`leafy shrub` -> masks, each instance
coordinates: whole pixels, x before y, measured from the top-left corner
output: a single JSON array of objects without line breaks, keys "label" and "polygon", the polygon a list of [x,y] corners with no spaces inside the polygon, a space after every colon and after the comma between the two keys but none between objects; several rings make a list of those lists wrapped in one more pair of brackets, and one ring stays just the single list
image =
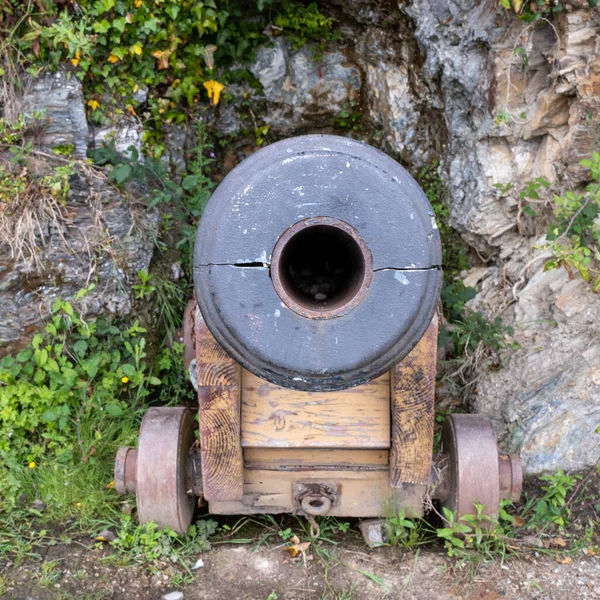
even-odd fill
[{"label": "leafy shrub", "polygon": [[160,530],[155,523],[148,523],[141,525],[134,523],[128,515],[122,519],[116,538],[111,545],[129,561],[138,563],[159,561],[178,562],[200,552],[208,551],[211,547],[208,538],[216,532],[217,524],[213,519],[207,519],[199,520],[189,528],[185,535],[180,535],[168,528]]},{"label": "leafy shrub", "polygon": [[[21,60],[29,62],[29,72],[35,74],[48,64],[55,68],[67,65],[83,83],[93,117],[101,121],[107,100],[117,107],[119,98],[125,98],[128,110],[135,114],[134,93],[147,92],[148,114],[158,121],[181,122],[186,118],[184,107],[192,106],[201,98],[208,99],[206,82],[212,82],[219,67],[223,69],[251,58],[253,49],[268,39],[264,32],[269,19],[273,17],[273,31],[289,35],[295,45],[300,46],[309,39],[315,39],[323,44],[333,37],[332,19],[321,14],[315,2],[307,6],[294,2],[252,1],[244,4],[230,0],[195,0],[155,2],[151,0],[83,0],[60,9],[52,2],[44,2],[44,10],[39,10],[40,3],[13,0],[0,8],[0,23],[13,40]],[[233,75],[228,72],[221,72],[226,81]],[[109,101],[105,95],[108,90],[113,95]]]},{"label": "leafy shrub", "polygon": [[549,225],[546,238],[550,242],[546,248],[553,254],[552,258],[545,263],[545,270],[564,266],[572,279],[576,270],[585,281],[590,281],[594,292],[600,292],[600,227],[596,222],[600,205],[600,154],[594,152],[592,158],[582,161],[581,165],[589,169],[592,181],[583,193],[568,191],[562,196],[554,195],[554,221]]},{"label": "leafy shrub", "polygon": [[29,469],[39,469],[45,462],[54,461],[64,464],[73,464],[89,458],[91,446],[85,447],[81,439],[81,423],[91,417],[99,419],[121,419],[125,411],[134,412],[149,391],[149,387],[161,383],[151,373],[146,360],[145,330],[136,323],[124,330],[102,319],[87,323],[69,303],[58,299],[53,305],[52,315],[43,332],[35,335],[30,345],[13,356],[7,356],[0,363],[0,484],[4,490],[3,501],[12,506]]},{"label": "leafy shrub", "polygon": [[545,526],[551,523],[556,525],[561,529],[567,526],[570,513],[570,509],[567,503],[567,497],[574,490],[576,482],[581,476],[565,474],[562,470],[558,470],[556,473],[539,477],[542,481],[547,482],[542,488],[544,494],[535,504],[532,522],[534,526]]}]

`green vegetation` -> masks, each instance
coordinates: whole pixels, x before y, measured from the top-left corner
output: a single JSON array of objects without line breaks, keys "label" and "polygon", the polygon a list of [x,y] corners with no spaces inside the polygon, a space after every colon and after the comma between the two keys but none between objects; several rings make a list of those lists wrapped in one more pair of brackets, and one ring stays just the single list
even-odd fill
[{"label": "green vegetation", "polygon": [[[121,427],[123,414],[139,414],[151,386],[160,385],[160,381],[151,371],[146,360],[145,330],[136,323],[123,330],[103,320],[86,323],[70,303],[57,300],[52,308],[52,317],[45,327],[45,331],[34,336],[31,345],[13,356],[7,356],[0,363],[0,458],[0,480],[4,493],[1,501],[4,509],[14,507],[21,491],[56,503],[55,491],[46,479],[47,475],[69,478],[71,470],[86,462],[93,467],[97,461],[97,446],[117,445],[123,434]],[[68,508],[79,513],[76,505]]]},{"label": "green vegetation", "polygon": [[565,474],[562,470],[558,470],[557,472],[551,475],[546,475],[539,478],[543,481],[548,483],[541,487],[545,494],[534,502],[528,504],[523,512],[525,516],[530,515],[532,525],[538,528],[546,527],[549,525],[557,526],[560,531],[567,526],[571,512],[569,505],[570,496],[573,492],[577,483],[581,476]]},{"label": "green vegetation", "polygon": [[546,238],[549,242],[548,249],[552,254],[552,258],[545,263],[545,270],[563,266],[572,278],[577,271],[585,281],[589,281],[594,292],[600,292],[600,228],[595,221],[600,207],[600,154],[594,152],[592,158],[581,162],[581,166],[590,169],[591,182],[583,194],[570,191],[561,196],[554,196],[554,220],[549,225]]},{"label": "green vegetation", "polygon": [[333,127],[340,129],[348,129],[356,132],[360,131],[360,109],[357,103],[351,102],[344,105],[337,118],[334,119],[333,123]]},{"label": "green vegetation", "polygon": [[[243,4],[231,0],[177,1],[153,2],[146,0],[82,0],[75,5],[43,0],[35,3],[11,0],[0,7],[0,29],[8,39],[5,46],[32,75],[48,67],[55,69],[66,67],[83,82],[87,102],[93,119],[102,121],[106,115],[125,111],[159,123],[185,121],[187,111],[200,101],[210,99],[217,105],[222,85],[247,75],[229,67],[251,58],[254,47],[267,40],[265,29],[272,34],[286,34],[297,48],[310,40],[316,40],[321,46],[334,36],[332,19],[321,14],[316,3],[306,6],[298,2],[258,0]],[[147,97],[140,107],[139,94]],[[125,98],[125,105],[117,99]]]}]

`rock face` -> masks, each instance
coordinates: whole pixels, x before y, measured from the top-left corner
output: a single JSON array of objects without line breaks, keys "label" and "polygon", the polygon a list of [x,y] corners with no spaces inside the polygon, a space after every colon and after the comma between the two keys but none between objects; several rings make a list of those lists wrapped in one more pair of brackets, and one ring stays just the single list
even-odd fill
[{"label": "rock face", "polygon": [[73,155],[78,158],[85,158],[87,151],[90,135],[86,116],[83,96],[80,82],[75,78],[67,79],[64,73],[59,72],[54,74],[46,74],[33,81],[31,86],[23,101],[24,112],[40,112],[45,113],[42,117],[43,127],[41,146],[48,149],[63,145],[74,145]]},{"label": "rock face", "polygon": [[339,52],[325,52],[317,62],[313,56],[317,49],[308,44],[297,50],[292,49],[287,39],[279,37],[274,40],[272,47],[263,47],[258,50],[256,60],[250,69],[261,83],[269,109],[264,120],[281,134],[291,133],[299,128],[306,127],[330,126],[332,117],[341,112],[344,106],[357,101],[361,85],[361,76],[358,68]]},{"label": "rock face", "polygon": [[[451,223],[491,266],[473,303],[491,315],[501,312],[505,322],[514,324],[520,347],[501,370],[481,373],[474,409],[490,414],[508,449],[521,453],[526,473],[540,473],[557,469],[583,469],[593,464],[600,454],[599,438],[593,431],[600,423],[600,337],[600,300],[581,279],[570,280],[563,269],[544,273],[541,253],[534,248],[544,242],[544,222],[524,217],[518,195],[528,182],[542,176],[552,184],[552,192],[576,188],[585,182],[586,172],[578,162],[600,148],[597,131],[600,103],[600,12],[588,8],[559,14],[553,21],[530,26],[513,18],[493,1],[416,0],[400,6],[415,22],[415,36],[425,57],[424,77],[440,82],[442,108],[448,132],[448,147],[442,161],[442,173],[448,185]],[[511,182],[514,190],[503,196],[492,186]],[[539,215],[550,212],[549,204],[539,206]]]},{"label": "rock face", "polygon": [[[57,206],[53,218],[42,219],[39,226],[39,251],[34,261],[12,256],[5,240],[0,240],[0,355],[22,345],[40,325],[57,297],[70,301],[79,290],[94,282],[96,286],[84,300],[82,307],[87,315],[109,314],[124,315],[130,311],[131,284],[136,282],[138,269],[148,269],[154,248],[152,238],[147,232],[150,227],[157,226],[158,214],[146,212],[145,206],[131,206],[125,198],[103,180],[82,170],[70,179],[71,189],[67,206]],[[24,100],[24,106],[46,111],[41,131],[36,134],[36,142],[48,151],[59,145],[67,144],[75,146],[74,156],[84,157],[90,140],[81,90],[76,80],[68,81],[59,74],[46,76],[35,82]]]},{"label": "rock face", "polygon": [[[344,41],[330,44],[330,48],[320,56],[317,46],[309,44],[294,50],[286,39],[276,37],[272,45],[260,48],[251,70],[263,86],[266,105],[264,120],[271,128],[271,133],[281,137],[333,127],[343,111],[353,114],[360,123],[357,137],[368,139],[411,166],[420,167],[432,160],[443,139],[441,119],[437,113],[428,112],[433,97],[430,88],[419,77],[417,46],[411,36],[406,36],[406,25],[399,11],[394,12],[383,25],[376,22],[383,14],[370,11],[368,6],[353,2],[351,7],[343,5],[345,20]],[[231,116],[226,113],[223,126],[227,129]]]}]

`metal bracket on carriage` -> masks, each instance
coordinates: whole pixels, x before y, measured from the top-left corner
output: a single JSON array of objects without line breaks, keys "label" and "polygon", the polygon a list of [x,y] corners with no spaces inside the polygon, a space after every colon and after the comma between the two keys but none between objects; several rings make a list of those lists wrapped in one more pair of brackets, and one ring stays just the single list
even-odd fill
[{"label": "metal bracket on carriage", "polygon": [[302,511],[308,515],[313,515],[320,516],[328,514],[332,507],[338,505],[341,492],[341,487],[339,483],[323,482],[293,482],[293,507],[299,511]]}]

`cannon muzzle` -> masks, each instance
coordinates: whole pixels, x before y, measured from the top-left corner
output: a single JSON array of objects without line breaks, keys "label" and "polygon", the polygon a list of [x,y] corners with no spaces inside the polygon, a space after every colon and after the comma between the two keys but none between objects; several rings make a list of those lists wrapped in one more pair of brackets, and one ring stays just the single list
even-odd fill
[{"label": "cannon muzzle", "polygon": [[441,242],[431,206],[417,183],[398,163],[376,149],[347,138],[325,135],[310,135],[285,140],[269,146],[247,158],[228,175],[214,192],[199,226],[194,257],[194,276],[197,302],[206,323],[216,340],[234,359],[256,375],[281,386],[310,391],[330,391],[360,385],[385,372],[407,355],[426,331],[435,310],[441,282]]}]

